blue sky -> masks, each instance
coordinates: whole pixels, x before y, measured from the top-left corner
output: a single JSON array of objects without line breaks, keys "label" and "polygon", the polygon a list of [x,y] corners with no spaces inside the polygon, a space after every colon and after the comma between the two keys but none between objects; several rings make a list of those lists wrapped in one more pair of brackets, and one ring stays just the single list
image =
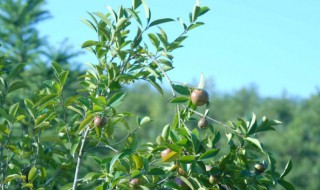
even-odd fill
[{"label": "blue sky", "polygon": [[[199,19],[207,24],[189,33],[189,38],[184,42],[185,47],[176,51],[174,62],[175,69],[168,73],[171,79],[175,81],[186,82],[195,86],[201,72],[205,75],[208,84],[213,84],[216,91],[229,93],[246,86],[256,85],[259,94],[266,97],[270,96],[279,97],[285,92],[291,96],[305,98],[320,91],[320,27],[319,23],[320,17],[320,0],[270,0],[266,1],[248,0],[200,0],[201,4],[207,6],[212,10]],[[84,24],[81,19],[90,19],[86,12],[107,12],[106,4],[116,9],[121,5],[127,7],[131,5],[131,0],[98,0],[82,1],[70,0],[66,1],[48,0],[46,7],[54,17],[38,25],[42,35],[47,35],[50,43],[57,46],[67,38],[77,51],[83,42],[90,39],[96,40],[95,33]],[[152,12],[152,19],[165,17],[180,18],[187,20],[187,16],[195,4],[195,0],[161,0],[147,0]],[[178,23],[167,24],[168,35],[174,38],[182,29]],[[76,59],[80,62],[95,62],[94,57],[88,53]]]}]

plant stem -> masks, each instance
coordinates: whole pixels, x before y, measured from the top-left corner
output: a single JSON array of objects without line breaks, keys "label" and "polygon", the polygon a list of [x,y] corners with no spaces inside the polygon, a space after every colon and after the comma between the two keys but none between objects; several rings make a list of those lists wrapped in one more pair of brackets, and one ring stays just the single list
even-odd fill
[{"label": "plant stem", "polygon": [[83,150],[86,139],[87,136],[90,130],[90,128],[88,125],[87,128],[84,133],[81,141],[81,144],[78,157],[77,160],[77,164],[75,172],[73,185],[72,190],[76,190],[77,188],[77,184],[78,176],[80,168],[81,161],[83,154]]}]

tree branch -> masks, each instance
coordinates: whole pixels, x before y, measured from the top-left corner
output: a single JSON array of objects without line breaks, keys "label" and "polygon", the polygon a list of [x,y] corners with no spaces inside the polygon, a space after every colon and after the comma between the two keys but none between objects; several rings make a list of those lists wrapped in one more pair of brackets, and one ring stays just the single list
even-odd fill
[{"label": "tree branch", "polygon": [[73,185],[72,190],[76,190],[77,188],[78,175],[79,173],[81,161],[83,154],[83,150],[86,139],[87,136],[90,130],[90,128],[88,125],[87,128],[84,133],[81,141],[81,144],[78,157],[77,160],[77,164],[75,172]]}]

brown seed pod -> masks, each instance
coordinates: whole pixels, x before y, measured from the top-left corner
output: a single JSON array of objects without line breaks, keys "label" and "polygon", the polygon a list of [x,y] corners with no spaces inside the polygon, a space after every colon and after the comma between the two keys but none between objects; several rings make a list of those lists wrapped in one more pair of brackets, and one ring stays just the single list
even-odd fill
[{"label": "brown seed pod", "polygon": [[208,128],[209,124],[208,120],[205,118],[201,118],[198,122],[198,126],[200,129],[204,129]]},{"label": "brown seed pod", "polygon": [[254,169],[255,167],[255,172],[259,174],[263,173],[266,169],[265,165],[262,163],[257,163],[259,164],[255,164]]},{"label": "brown seed pod", "polygon": [[107,119],[104,117],[96,116],[94,119],[94,126],[99,127],[104,127],[107,123]]},{"label": "brown seed pod", "polygon": [[196,89],[192,91],[190,99],[191,99],[191,101],[194,105],[201,106],[208,103],[209,101],[209,95],[207,91],[203,89]]}]

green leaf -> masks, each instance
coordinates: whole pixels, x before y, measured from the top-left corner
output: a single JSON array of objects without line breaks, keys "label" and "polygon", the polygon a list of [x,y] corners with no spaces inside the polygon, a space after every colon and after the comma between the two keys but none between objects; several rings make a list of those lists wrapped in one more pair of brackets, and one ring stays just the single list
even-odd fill
[{"label": "green leaf", "polygon": [[95,115],[91,114],[87,116],[81,123],[78,130],[78,133],[81,133],[87,126],[91,121],[92,123],[92,121],[94,117],[94,116]]},{"label": "green leaf", "polygon": [[192,189],[194,189],[193,185],[190,183],[188,179],[183,176],[179,176],[180,179],[187,185]]},{"label": "green leaf", "polygon": [[21,179],[21,176],[18,174],[13,174],[9,175],[5,178],[4,183],[7,183],[13,180],[17,179]]},{"label": "green leaf", "polygon": [[[105,24],[110,25],[110,21],[106,15],[100,12],[94,12],[93,14],[99,17]],[[114,13],[114,12],[111,7],[108,6],[107,8],[108,8],[110,12]],[[115,15],[115,20],[117,20],[117,18]]]},{"label": "green leaf", "polygon": [[166,146],[171,150],[175,152],[179,152],[180,153],[182,149],[181,147],[175,144],[167,144]]},{"label": "green leaf", "polygon": [[292,167],[292,163],[291,158],[290,158],[286,165],[286,166],[283,172],[280,176],[280,178],[283,178],[291,171]]},{"label": "green leaf", "polygon": [[35,116],[34,118],[35,113],[34,108],[33,109],[34,105],[33,102],[30,100],[26,98],[24,99],[24,103],[29,113],[34,120]]},{"label": "green leaf", "polygon": [[186,155],[187,156],[183,156],[178,159],[179,162],[182,163],[191,163],[195,161],[195,157],[194,156]]},{"label": "green leaf", "polygon": [[95,46],[99,44],[99,42],[91,40],[87,40],[89,41],[84,42],[81,47],[82,48],[90,47],[91,46]]},{"label": "green leaf", "polygon": [[123,92],[118,92],[114,94],[113,94],[109,100],[108,99],[107,105],[113,107],[114,107],[120,104],[121,100],[122,101],[126,94]]},{"label": "green leaf", "polygon": [[77,113],[83,117],[84,117],[84,112],[83,114],[81,110],[76,108],[72,106],[68,106],[67,108]]},{"label": "green leaf", "polygon": [[[116,13],[112,8],[111,6],[107,6],[107,8],[113,17],[115,22],[117,22],[118,18],[117,14]],[[96,16],[98,16],[102,19],[104,17],[100,17],[99,15]],[[104,19],[103,19],[104,21],[106,20]]]},{"label": "green leaf", "polygon": [[17,64],[17,66],[15,66],[12,70],[9,75],[9,79],[16,75],[16,73],[20,70],[25,67],[26,64]]},{"label": "green leaf", "polygon": [[129,149],[125,149],[124,151],[120,153],[115,155],[115,157],[114,155],[111,161],[110,160],[109,172],[112,172],[114,168],[113,165],[114,167],[115,162],[122,158],[123,157],[129,155],[133,153],[133,150]]},{"label": "green leaf", "polygon": [[57,114],[54,112],[50,113],[45,113],[41,115],[36,118],[35,125],[36,125],[35,128],[39,127],[42,123],[49,119],[51,116]]},{"label": "green leaf", "polygon": [[[131,9],[126,9],[128,13],[129,12],[134,19],[140,24],[141,27],[142,25],[142,23],[140,18],[136,12],[134,10],[135,8]],[[141,1],[140,2],[141,4]]]},{"label": "green leaf", "polygon": [[181,85],[177,85],[173,84],[172,86],[174,90],[180,94],[188,96],[190,95],[190,91],[188,87]]},{"label": "green leaf", "polygon": [[16,104],[11,105],[9,109],[9,115],[14,116],[16,116],[16,114],[19,108],[19,103],[14,103]]},{"label": "green leaf", "polygon": [[278,183],[287,190],[295,190],[294,186],[288,182],[282,179],[278,180]]},{"label": "green leaf", "polygon": [[199,16],[203,15],[209,11],[210,9],[208,7],[204,6],[202,7],[201,8],[199,14]]},{"label": "green leaf", "polygon": [[63,86],[65,85],[69,72],[70,71],[61,71],[63,72],[59,73],[59,77],[60,85]]},{"label": "green leaf", "polygon": [[161,135],[164,140],[167,141],[169,136],[170,130],[170,126],[168,123],[167,125],[163,127],[162,134]]},{"label": "green leaf", "polygon": [[184,103],[188,101],[189,99],[189,97],[182,96],[180,97],[176,97],[171,99],[170,102],[171,103]]},{"label": "green leaf", "polygon": [[163,19],[158,19],[150,23],[149,27],[150,27],[161,24],[174,21],[174,19],[168,18],[161,18]]},{"label": "green leaf", "polygon": [[97,32],[97,28],[95,26],[92,22],[88,20],[82,19],[81,21],[91,28],[96,32]]},{"label": "green leaf", "polygon": [[7,113],[4,109],[0,108],[0,116],[7,120],[9,123],[13,123],[12,122],[14,119],[14,117],[13,117]]},{"label": "green leaf", "polygon": [[97,179],[101,174],[97,172],[89,172],[91,173],[87,173],[84,177],[83,180],[87,182],[87,181],[91,181]]},{"label": "green leaf", "polygon": [[139,123],[139,126],[141,126],[151,122],[151,121],[150,117],[146,116],[142,118]]},{"label": "green leaf", "polygon": [[189,26],[187,29],[187,31],[189,31],[205,24],[202,22],[197,22],[195,23],[194,23],[190,25]]},{"label": "green leaf", "polygon": [[144,8],[147,20],[147,23],[149,23],[151,18],[151,12],[147,3],[146,0],[141,0],[142,3]]},{"label": "green leaf", "polygon": [[150,169],[151,170],[147,173],[150,175],[165,175],[166,174],[164,170],[160,168],[154,168]]},{"label": "green leaf", "polygon": [[255,138],[249,137],[244,138],[249,142],[253,144],[258,147],[261,151],[262,152],[264,152],[264,149],[263,149],[259,140]]},{"label": "green leaf", "polygon": [[16,81],[14,82],[9,85],[8,94],[12,92],[21,88],[24,88],[29,86],[25,83],[21,81]]},{"label": "green leaf", "polygon": [[212,149],[202,154],[199,158],[201,160],[208,159],[213,157],[217,155],[220,149]]},{"label": "green leaf", "polygon": [[57,75],[58,74],[59,75],[63,70],[59,63],[55,62],[54,62],[51,64],[53,68]]},{"label": "green leaf", "polygon": [[127,18],[120,18],[117,23],[116,26],[116,30],[121,30],[125,24],[127,20]]},{"label": "green leaf", "polygon": [[74,157],[79,146],[79,138],[75,138],[77,139],[73,140],[70,150],[71,155]]},{"label": "green leaf", "polygon": [[134,170],[131,175],[131,178],[136,178],[140,176],[141,174],[142,173],[138,170]]},{"label": "green leaf", "polygon": [[193,147],[196,154],[199,152],[200,145],[200,141],[196,135],[192,133],[192,135],[191,133]]},{"label": "green leaf", "polygon": [[141,4],[141,0],[133,0],[132,3],[132,9],[137,9]]},{"label": "green leaf", "polygon": [[152,44],[157,48],[159,47],[160,43],[160,42],[157,37],[157,36],[151,33],[149,33],[148,36]]},{"label": "green leaf", "polygon": [[148,82],[152,85],[157,89],[159,93],[163,95],[163,91],[160,85],[156,82],[155,81],[154,77],[148,77]]},{"label": "green leaf", "polygon": [[37,168],[36,167],[32,167],[29,172],[28,175],[28,180],[32,182],[37,176],[36,174],[37,170]]},{"label": "green leaf", "polygon": [[56,95],[47,95],[43,97],[36,103],[36,106],[41,106],[56,98],[58,96]]},{"label": "green leaf", "polygon": [[195,6],[192,13],[191,22],[195,22],[197,19],[200,13],[201,8],[199,6]]}]

